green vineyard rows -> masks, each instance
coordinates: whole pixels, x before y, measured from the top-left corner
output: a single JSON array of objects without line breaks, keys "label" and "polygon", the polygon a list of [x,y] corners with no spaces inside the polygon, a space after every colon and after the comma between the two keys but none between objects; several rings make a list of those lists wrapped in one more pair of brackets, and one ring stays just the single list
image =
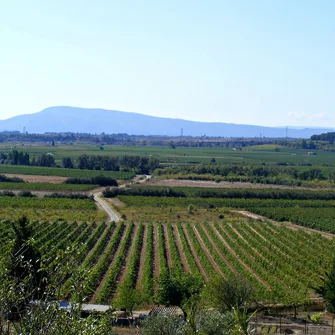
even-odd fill
[{"label": "green vineyard rows", "polygon": [[[235,222],[197,223],[124,223],[98,224],[57,221],[49,223],[45,222],[31,222],[29,226],[32,230],[35,242],[43,257],[49,264],[56,266],[56,253],[71,246],[77,250],[76,262],[81,269],[89,271],[86,284],[88,301],[107,304],[113,304],[117,295],[122,294],[123,288],[139,289],[146,303],[152,301],[160,283],[157,277],[157,266],[160,274],[190,272],[206,281],[219,274],[227,278],[236,273],[243,275],[255,288],[258,300],[264,302],[279,302],[289,306],[295,306],[308,301],[313,294],[313,289],[321,285],[324,273],[330,268],[333,250],[333,241],[324,237],[318,233],[312,233],[275,224],[240,219]],[[13,235],[10,221],[2,220],[0,224],[0,247],[3,253],[9,245],[8,241]],[[64,298],[70,299],[71,278],[67,278],[61,285]],[[158,249],[154,247],[155,229],[158,237]],[[143,273],[139,277],[140,267]],[[159,264],[153,264],[158,259]]]}]

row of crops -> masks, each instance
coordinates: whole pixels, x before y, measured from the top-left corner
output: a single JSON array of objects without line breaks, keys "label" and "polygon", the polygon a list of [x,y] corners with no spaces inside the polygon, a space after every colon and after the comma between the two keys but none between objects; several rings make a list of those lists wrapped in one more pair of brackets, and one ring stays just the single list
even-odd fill
[{"label": "row of crops", "polygon": [[0,217],[11,220],[16,219],[24,215],[33,220],[43,220],[52,221],[60,218],[68,220],[87,221],[98,221],[106,219],[106,212],[98,210],[98,209],[94,201],[90,199],[51,198],[23,197],[18,197],[0,196]]},{"label": "row of crops", "polygon": [[335,226],[333,222],[335,215],[335,200],[298,200],[276,199],[254,199],[232,198],[189,198],[163,197],[125,196],[123,195],[118,198],[129,206],[139,207],[143,207],[143,205],[155,207],[187,207],[191,205],[202,208],[220,208],[224,207],[236,209],[241,209],[250,211],[278,221],[289,221],[303,226],[333,233],[335,233]]},{"label": "row of crops", "polygon": [[[330,266],[333,249],[333,241],[317,233],[308,233],[302,230],[293,230],[287,227],[269,223],[244,221],[234,222],[161,224],[159,223],[130,223],[94,224],[58,221],[52,223],[40,222],[31,223],[36,243],[45,258],[51,262],[58,250],[62,250],[71,245],[76,245],[78,252],[77,261],[80,267],[88,271],[86,299],[93,303],[111,304],[123,288],[138,289],[146,302],[152,301],[159,284],[157,277],[161,274],[171,271],[176,272],[188,272],[205,281],[216,275],[221,275],[226,278],[236,273],[241,274],[251,282],[256,289],[258,301],[277,302],[292,305],[304,302],[310,298],[314,288],[320,286],[322,282],[321,277]],[[0,248],[5,248],[11,235],[10,223],[3,220],[0,224]],[[68,297],[71,285],[71,278],[62,283],[64,298]]]},{"label": "row of crops", "polygon": [[77,178],[87,178],[96,177],[102,175],[113,178],[118,179],[124,179],[128,180],[134,177],[134,173],[130,172],[116,171],[88,170],[60,168],[41,167],[35,166],[27,166],[5,165],[0,165],[0,174],[17,174],[32,175],[55,176]]},{"label": "row of crops", "polygon": [[39,191],[75,191],[77,192],[82,191],[86,191],[91,190],[99,186],[98,185],[80,184],[64,184],[42,183],[26,183],[22,182],[18,183],[14,182],[1,182],[0,185],[0,189],[3,190],[16,190]]}]

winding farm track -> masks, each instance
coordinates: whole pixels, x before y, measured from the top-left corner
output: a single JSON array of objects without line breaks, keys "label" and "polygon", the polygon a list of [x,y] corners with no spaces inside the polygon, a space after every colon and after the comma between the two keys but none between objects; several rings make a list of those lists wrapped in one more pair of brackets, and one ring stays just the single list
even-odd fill
[{"label": "winding farm track", "polygon": [[95,201],[105,210],[108,215],[110,219],[109,221],[112,222],[119,222],[120,220],[118,216],[115,211],[113,211],[111,207],[109,205],[105,200],[101,198],[102,194],[103,193],[99,192],[93,195]]},{"label": "winding farm track", "polygon": [[[102,198],[102,188],[98,188],[100,189],[96,189],[96,191],[93,195],[94,200],[98,203],[107,214],[109,217],[109,221],[112,222],[116,222],[116,223],[120,221],[120,219],[116,211],[112,208],[111,207],[107,201]],[[135,179],[137,183],[143,183],[151,179],[152,175],[144,175],[144,179],[138,179],[142,176],[136,176]],[[122,185],[118,187],[120,188],[124,188],[134,183],[134,181],[131,182]]]}]

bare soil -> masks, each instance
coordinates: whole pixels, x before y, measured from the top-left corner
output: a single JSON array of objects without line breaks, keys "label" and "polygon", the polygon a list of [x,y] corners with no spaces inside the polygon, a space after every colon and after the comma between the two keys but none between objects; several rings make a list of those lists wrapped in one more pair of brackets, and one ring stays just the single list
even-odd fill
[{"label": "bare soil", "polygon": [[17,177],[22,179],[27,182],[38,183],[46,183],[59,184],[63,183],[66,179],[69,179],[67,177],[53,176],[30,175],[16,174],[4,174],[5,176],[13,178],[13,177]]}]

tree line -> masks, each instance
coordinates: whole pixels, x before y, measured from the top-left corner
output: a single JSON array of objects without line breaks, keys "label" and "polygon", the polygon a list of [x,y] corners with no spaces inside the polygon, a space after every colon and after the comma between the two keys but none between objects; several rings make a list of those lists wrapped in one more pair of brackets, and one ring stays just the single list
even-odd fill
[{"label": "tree line", "polygon": [[[119,171],[132,172],[142,174],[149,174],[159,167],[159,159],[152,157],[130,156],[126,155],[122,156],[92,155],[84,154],[75,159],[71,157],[63,157],[61,167],[71,169],[75,168],[79,169],[113,171]],[[2,164],[36,166],[47,167],[54,167],[58,166],[55,159],[54,155],[50,153],[44,153],[37,157],[30,157],[29,153],[14,149],[12,152],[6,153],[0,153],[0,164]]]}]

